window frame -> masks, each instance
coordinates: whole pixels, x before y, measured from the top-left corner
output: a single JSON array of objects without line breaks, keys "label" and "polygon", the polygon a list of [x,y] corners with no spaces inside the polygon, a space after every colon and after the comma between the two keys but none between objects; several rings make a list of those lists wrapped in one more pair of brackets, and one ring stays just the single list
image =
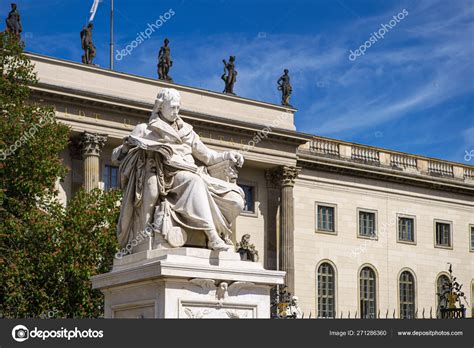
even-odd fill
[{"label": "window frame", "polygon": [[473,246],[474,240],[474,224],[469,224],[468,232],[469,234],[469,251],[473,253],[474,253],[474,244]]},{"label": "window frame", "polygon": [[[337,270],[335,265],[330,260],[324,259],[319,262],[316,267],[316,284],[315,288],[316,294],[316,318],[327,318],[329,319],[337,317]],[[333,311],[333,317],[325,317],[319,316],[320,310],[320,296],[319,292],[320,286],[319,276],[320,272],[319,271],[321,267],[326,264],[332,268],[332,280],[333,290],[332,297],[333,305],[332,303]]]},{"label": "window frame", "polygon": [[[407,268],[403,268],[399,273],[397,277],[397,282],[398,306],[399,318],[402,319],[414,319],[415,317],[416,312],[417,308],[417,280],[415,274],[412,270]],[[405,272],[409,273],[411,275],[413,282],[413,317],[411,318],[402,318],[402,312],[401,308],[402,304],[401,297],[401,277]]]},{"label": "window frame", "polygon": [[253,201],[254,207],[254,212],[248,211],[243,210],[241,214],[240,213],[241,216],[252,217],[258,217],[257,199],[258,195],[258,185],[256,182],[252,182],[243,180],[238,180],[236,185],[241,185],[248,186],[253,188],[254,202]]},{"label": "window frame", "polygon": [[[376,269],[373,265],[369,264],[363,264],[358,271],[358,304],[360,316],[361,319],[377,319],[379,301],[378,300],[378,273]],[[362,273],[365,269],[369,269],[373,273],[374,289],[373,293],[374,299],[373,297],[374,307],[374,318],[368,317],[363,317],[362,302],[362,291],[361,284],[362,276],[361,278]]]},{"label": "window frame", "polygon": [[[453,248],[454,241],[453,240],[453,230],[454,226],[452,221],[439,219],[434,219],[433,222],[434,242],[434,247],[436,248],[452,250]],[[450,226],[449,236],[450,244],[449,246],[440,244],[437,243],[437,226],[438,222],[440,224],[446,224]]]},{"label": "window frame", "polygon": [[[365,239],[374,240],[378,240],[378,211],[373,209],[359,208],[357,208],[356,213],[357,227],[356,234],[358,238]],[[370,213],[374,214],[374,230],[375,234],[372,236],[361,235],[360,232],[360,213]]]},{"label": "window frame", "polygon": [[[318,233],[326,234],[331,235],[337,235],[337,226],[338,228],[337,219],[337,204],[321,202],[315,202],[315,231]],[[333,209],[333,231],[329,230],[319,229],[319,206],[320,206]]]},{"label": "window frame", "polygon": [[[404,214],[397,214],[396,225],[396,235],[397,243],[412,245],[416,245],[417,243],[417,225],[416,216],[412,215]],[[400,239],[400,225],[399,223],[401,218],[413,219],[413,241]]]},{"label": "window frame", "polygon": [[439,289],[439,281],[444,277],[446,277],[448,282],[449,282],[449,273],[445,272],[441,272],[436,276],[435,283],[435,296],[436,308],[437,314],[436,312],[437,317],[440,317],[440,313],[438,313],[439,301],[439,295],[438,297]]},{"label": "window frame", "polygon": [[[102,178],[103,191],[108,191],[115,188],[119,188],[120,186],[119,170],[119,166],[112,165],[111,163],[105,163],[103,166],[103,170],[101,178]],[[113,168],[117,170],[117,186],[113,187],[111,187],[107,189],[106,184],[105,177],[107,173],[107,168]],[[108,176],[108,180],[110,185],[111,177],[111,171],[109,171]]]}]

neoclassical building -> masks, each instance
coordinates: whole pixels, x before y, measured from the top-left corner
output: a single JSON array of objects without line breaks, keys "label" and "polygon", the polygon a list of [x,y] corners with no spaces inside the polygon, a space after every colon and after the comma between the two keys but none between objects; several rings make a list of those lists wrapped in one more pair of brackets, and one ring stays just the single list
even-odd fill
[{"label": "neoclassical building", "polygon": [[166,87],[176,88],[182,96],[182,117],[193,126],[205,143],[216,150],[244,150],[246,161],[239,175],[239,182],[246,194],[245,212],[236,220],[234,237],[236,241],[248,232],[266,269],[280,269],[287,272],[286,283],[289,291],[297,296],[304,316],[321,317],[422,317],[436,316],[437,290],[447,275],[448,263],[452,264],[457,280],[464,285],[469,315],[474,315],[474,166],[320,137],[296,131],[294,123],[295,109],[278,105],[132,75],[34,54],[27,54],[36,66],[40,83],[33,88],[33,101],[39,104],[55,105],[57,119],[72,127],[72,145],[61,154],[65,164],[70,170],[66,179],[58,184],[64,203],[81,187],[109,189],[118,186],[118,168],[111,164],[111,152],[136,124],[148,121],[158,89]]}]

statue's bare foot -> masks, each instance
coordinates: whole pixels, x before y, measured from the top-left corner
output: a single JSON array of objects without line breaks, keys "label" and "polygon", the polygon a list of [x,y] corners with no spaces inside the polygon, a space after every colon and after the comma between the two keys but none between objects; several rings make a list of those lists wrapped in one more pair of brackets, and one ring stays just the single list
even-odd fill
[{"label": "statue's bare foot", "polygon": [[225,251],[229,250],[231,246],[226,244],[220,237],[218,237],[213,239],[208,242],[208,247],[213,250],[218,251]]}]

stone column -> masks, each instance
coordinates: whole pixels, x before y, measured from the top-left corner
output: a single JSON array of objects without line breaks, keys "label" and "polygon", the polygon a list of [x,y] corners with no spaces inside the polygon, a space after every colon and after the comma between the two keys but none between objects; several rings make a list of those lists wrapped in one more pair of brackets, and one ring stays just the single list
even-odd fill
[{"label": "stone column", "polygon": [[296,167],[283,166],[266,171],[267,186],[268,194],[268,209],[267,234],[268,246],[276,245],[279,248],[267,251],[271,258],[272,252],[277,258],[277,260],[269,260],[268,266],[272,266],[271,261],[276,261],[277,269],[286,272],[285,284],[288,292],[294,294],[294,213],[293,190],[295,180],[298,174],[298,170]]},{"label": "stone column", "polygon": [[265,171],[267,194],[267,215],[265,220],[266,230],[264,241],[265,241],[265,256],[264,265],[266,269],[275,270],[279,270],[279,240],[278,236],[279,232],[279,217],[280,195],[281,188],[280,187],[279,173],[278,169],[270,169]]},{"label": "stone column", "polygon": [[99,188],[100,176],[100,155],[101,151],[107,140],[107,135],[99,134],[95,133],[83,132],[80,137],[79,142],[81,154],[84,161],[84,187],[86,191],[90,191],[95,188]]},{"label": "stone column", "polygon": [[294,213],[294,206],[293,189],[298,172],[297,168],[286,166],[280,167],[281,183],[281,198],[280,221],[280,270],[286,271],[285,283],[287,287],[287,291],[294,295]]}]

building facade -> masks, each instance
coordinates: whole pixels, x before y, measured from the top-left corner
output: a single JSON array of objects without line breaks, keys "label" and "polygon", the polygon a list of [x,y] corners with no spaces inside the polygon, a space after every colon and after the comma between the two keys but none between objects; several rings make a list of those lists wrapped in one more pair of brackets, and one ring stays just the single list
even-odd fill
[{"label": "building facade", "polygon": [[456,163],[325,138],[297,132],[294,125],[295,109],[191,87],[169,83],[29,53],[38,73],[39,85],[33,87],[32,100],[37,104],[54,105],[57,119],[71,126],[71,146],[60,155],[70,171],[64,181],[57,184],[64,203],[81,187],[110,189],[118,186],[118,168],[111,165],[111,152],[136,125],[148,121],[159,88],[176,88],[182,96],[182,117],[191,124],[206,144],[216,150],[243,150],[246,161],[239,174],[239,182],[246,194],[246,208],[234,226],[234,242],[248,232],[266,268],[287,271],[286,283],[290,292],[298,296],[300,306],[305,316],[320,317],[436,317],[437,289],[447,275],[448,263],[452,264],[456,277],[464,286],[469,315],[474,314],[474,167]]}]

